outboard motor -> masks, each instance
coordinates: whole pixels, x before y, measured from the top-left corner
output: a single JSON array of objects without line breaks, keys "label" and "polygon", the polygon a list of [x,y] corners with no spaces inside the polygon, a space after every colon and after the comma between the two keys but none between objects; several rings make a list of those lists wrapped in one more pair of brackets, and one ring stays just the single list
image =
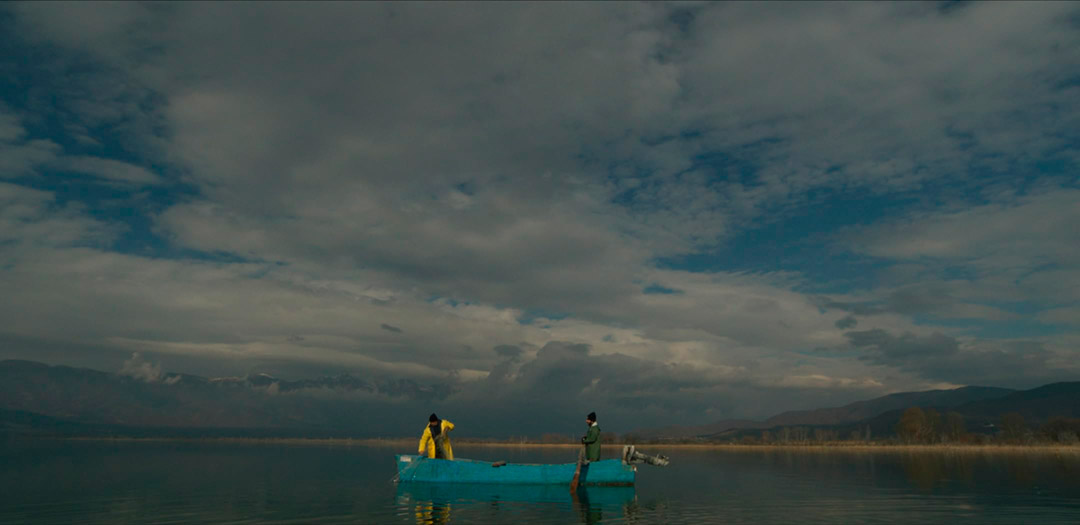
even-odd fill
[{"label": "outboard motor", "polygon": [[634,445],[625,445],[623,449],[623,454],[622,458],[624,464],[629,464],[644,463],[657,466],[668,466],[669,462],[669,458],[662,455],[653,456],[637,451]]}]

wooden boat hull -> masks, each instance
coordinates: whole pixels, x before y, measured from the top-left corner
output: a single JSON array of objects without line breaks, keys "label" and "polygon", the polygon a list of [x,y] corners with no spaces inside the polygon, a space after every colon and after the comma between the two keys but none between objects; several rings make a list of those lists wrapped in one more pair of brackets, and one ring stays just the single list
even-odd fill
[{"label": "wooden boat hull", "polygon": [[[447,460],[411,455],[397,455],[398,482],[525,484],[562,484],[569,486],[576,467],[576,463],[558,464],[521,464],[509,463],[495,468],[491,462],[463,459]],[[628,465],[617,459],[610,459],[593,462],[583,466],[579,481],[580,485],[629,486],[634,484],[636,469],[635,465]]]}]

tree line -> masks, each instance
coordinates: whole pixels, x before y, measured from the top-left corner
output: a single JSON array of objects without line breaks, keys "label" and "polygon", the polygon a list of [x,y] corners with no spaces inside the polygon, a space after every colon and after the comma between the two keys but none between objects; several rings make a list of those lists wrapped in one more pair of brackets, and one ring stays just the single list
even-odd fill
[{"label": "tree line", "polygon": [[964,416],[955,412],[947,412],[943,418],[936,410],[911,407],[904,412],[895,428],[898,438],[906,443],[930,444],[935,443],[975,443],[996,442],[1012,444],[1054,443],[1065,444],[1080,444],[1080,419],[1059,417],[1050,419],[1038,427],[1030,426],[1021,413],[1013,412],[1002,414],[996,423],[989,423],[982,433],[969,433]]},{"label": "tree line", "polygon": [[800,426],[786,427],[757,431],[735,431],[728,436],[711,439],[694,438],[682,439],[643,439],[630,433],[611,440],[617,443],[671,443],[732,442],[746,444],[805,444],[839,442],[887,444],[1053,444],[1080,445],[1080,418],[1053,417],[1039,425],[1030,425],[1019,412],[1008,413],[972,432],[965,417],[958,412],[948,412],[943,415],[932,408],[911,407],[905,411],[893,428],[895,435],[875,436],[867,424],[842,429]]}]

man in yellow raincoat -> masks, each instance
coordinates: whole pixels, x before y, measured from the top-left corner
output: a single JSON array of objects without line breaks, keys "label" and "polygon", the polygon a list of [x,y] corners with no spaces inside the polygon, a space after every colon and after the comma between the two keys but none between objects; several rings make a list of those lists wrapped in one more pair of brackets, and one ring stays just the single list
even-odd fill
[{"label": "man in yellow raincoat", "polygon": [[454,426],[450,421],[440,420],[433,412],[429,418],[429,424],[425,429],[419,443],[418,454],[425,454],[430,458],[453,460],[453,455],[448,433]]}]

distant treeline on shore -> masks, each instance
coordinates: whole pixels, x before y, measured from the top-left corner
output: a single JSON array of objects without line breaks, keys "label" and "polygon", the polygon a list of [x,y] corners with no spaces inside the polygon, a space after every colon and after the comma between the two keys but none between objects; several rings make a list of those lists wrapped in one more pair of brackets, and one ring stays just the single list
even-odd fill
[{"label": "distant treeline on shore", "polygon": [[[869,425],[850,430],[845,436],[837,428],[797,426],[764,430],[734,429],[717,436],[680,438],[650,437],[633,434],[603,433],[603,444],[730,446],[735,445],[770,446],[819,446],[840,447],[863,446],[1076,446],[1080,447],[1080,418],[1052,418],[1037,426],[1029,425],[1019,413],[1005,413],[998,421],[969,432],[962,416],[953,412],[942,415],[935,410],[912,407],[905,411],[890,434],[874,436]],[[50,433],[34,432],[33,436],[79,439],[107,439],[145,441],[196,441],[264,443],[316,443],[415,446],[416,437],[360,438],[345,435],[277,435],[264,431],[252,435],[236,428],[231,432],[220,430],[206,434],[190,431],[170,433],[164,428],[152,433],[133,433],[129,430],[103,429],[90,433],[68,432]],[[576,435],[546,433],[539,436],[512,436],[504,438],[482,438],[454,435],[454,444],[492,445],[551,446],[580,447]]]},{"label": "distant treeline on shore", "polygon": [[762,430],[734,429],[723,434],[706,438],[687,438],[674,440],[662,438],[645,439],[629,434],[621,436],[619,441],[629,443],[733,443],[751,445],[849,444],[868,444],[877,446],[900,445],[1080,445],[1080,418],[1053,417],[1036,426],[1029,425],[1021,414],[1013,412],[1002,415],[996,423],[989,423],[974,431],[968,430],[964,416],[955,412],[947,412],[944,417],[936,410],[911,407],[904,411],[892,434],[874,437],[869,424],[851,429],[844,436],[838,428],[797,426]]},{"label": "distant treeline on shore", "polygon": [[[835,428],[824,427],[794,426],[769,429],[734,429],[717,435],[678,438],[650,437],[629,433],[602,433],[602,443],[610,445],[777,446],[878,447],[903,446],[1051,446],[1080,447],[1080,418],[1051,418],[1038,425],[1029,425],[1020,413],[1006,413],[996,423],[988,423],[972,431],[967,428],[964,417],[954,412],[948,412],[943,416],[935,410],[913,407],[906,410],[888,434],[874,436],[870,426]],[[53,432],[37,430],[25,436],[79,439],[107,439],[141,441],[187,441],[214,442],[336,444],[415,446],[416,437],[353,437],[343,433],[309,434],[296,430],[279,434],[270,429],[262,429],[256,432],[243,429],[169,429],[141,429],[105,427],[82,433],[83,428],[57,429]],[[568,434],[546,433],[539,436],[512,436],[504,438],[481,438],[464,435],[454,436],[454,443],[468,445],[580,447],[578,436]],[[23,433],[1,433],[11,438]]]},{"label": "distant treeline on shore", "polygon": [[[604,444],[699,444],[788,445],[826,444],[834,446],[866,445],[877,446],[918,445],[1080,445],[1080,418],[1053,417],[1038,425],[1029,425],[1021,414],[1014,412],[1004,414],[998,421],[970,431],[964,418],[960,413],[948,412],[943,416],[932,408],[911,407],[904,412],[890,434],[874,436],[869,425],[855,427],[832,428],[820,426],[788,426],[764,430],[734,429],[717,435],[682,438],[648,437],[630,433],[617,435],[609,433],[603,435]],[[576,443],[575,437],[559,434],[545,434],[537,438],[521,436],[498,440],[471,440],[478,443],[497,442],[528,444],[543,444]]]},{"label": "distant treeline on shore", "polygon": [[[908,444],[895,440],[855,441],[848,440],[834,441],[824,441],[751,443],[742,441],[667,440],[635,443],[640,446],[649,446],[654,453],[675,448],[690,448],[741,451],[784,450],[815,452],[834,451],[870,452],[874,451],[891,452],[924,452],[1053,453],[1080,454],[1080,444],[1068,444],[1040,441],[1021,443],[1007,443],[1003,441],[992,443],[936,443]],[[168,442],[281,446],[321,446],[338,447],[369,446],[386,447],[398,453],[412,453],[416,440],[412,438],[239,438],[142,437],[138,438],[93,436],[89,437],[64,437],[59,439],[78,441],[134,442],[139,443]],[[582,445],[570,443],[544,443],[518,438],[514,440],[470,439],[455,440],[455,445],[462,450],[467,450],[471,447],[498,447],[574,449]],[[618,444],[609,440],[603,453],[604,457],[618,457]]]}]

